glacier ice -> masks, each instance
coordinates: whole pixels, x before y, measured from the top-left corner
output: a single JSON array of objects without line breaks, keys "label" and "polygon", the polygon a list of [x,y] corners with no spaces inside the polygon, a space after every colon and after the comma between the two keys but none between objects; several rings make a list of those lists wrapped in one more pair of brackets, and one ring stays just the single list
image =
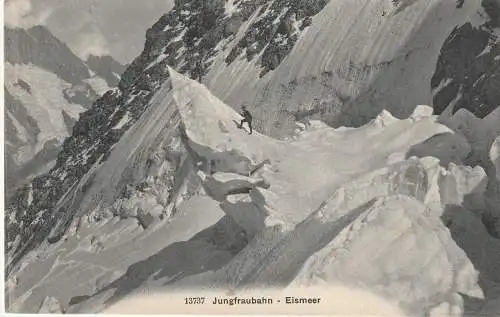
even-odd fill
[{"label": "glacier ice", "polygon": [[[64,310],[70,312],[101,311],[127,296],[147,290],[174,291],[195,287],[200,290],[232,289],[236,292],[262,287],[281,288],[338,285],[347,289],[360,288],[389,302],[410,315],[465,313],[466,298],[486,299],[484,309],[491,310],[498,287],[500,242],[489,234],[480,219],[488,205],[485,199],[488,177],[481,167],[466,167],[460,164],[471,150],[467,139],[437,121],[426,106],[420,106],[409,119],[397,119],[386,110],[370,123],[358,128],[332,128],[315,122],[292,140],[279,140],[257,133],[251,135],[235,126],[240,116],[200,84],[170,69],[171,80],[157,92],[148,110],[114,147],[109,160],[98,169],[78,211],[81,217],[101,212],[107,215],[100,221],[76,224],[76,230],[65,239],[35,253],[46,257],[43,263],[34,258],[15,274],[19,281],[8,290],[17,311],[30,311],[34,302],[42,304],[41,290],[57,299]],[[141,227],[136,218],[142,209],[154,218],[150,225]],[[442,148],[457,145],[456,155],[451,157]],[[63,284],[69,281],[76,286],[62,294]],[[174,130],[170,124],[177,111],[179,123]],[[436,143],[427,141],[443,135]]]}]

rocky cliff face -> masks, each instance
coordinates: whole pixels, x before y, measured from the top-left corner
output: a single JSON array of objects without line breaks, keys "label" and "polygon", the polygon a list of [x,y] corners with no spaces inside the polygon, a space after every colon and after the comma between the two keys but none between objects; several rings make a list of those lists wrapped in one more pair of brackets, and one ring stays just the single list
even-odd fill
[{"label": "rocky cliff face", "polygon": [[87,59],[86,64],[89,68],[92,71],[98,76],[102,78],[107,82],[110,87],[115,87],[118,85],[121,75],[127,68],[125,65],[122,65],[116,61],[110,56],[100,56],[90,55]]},{"label": "rocky cliff face", "polygon": [[500,94],[500,40],[498,36],[500,32],[493,19],[492,20],[477,26],[467,23],[454,29],[443,45],[438,61],[436,69],[431,81],[431,87],[435,92],[433,103],[436,114],[440,114],[448,108],[454,113],[459,109],[464,108],[468,110],[478,117],[483,118],[499,106]]},{"label": "rocky cliff face", "polygon": [[[52,35],[48,29],[42,26],[36,26],[28,29],[14,28],[5,28],[5,64],[6,79],[4,88],[6,111],[6,146],[7,197],[9,197],[18,186],[31,180],[34,176],[47,171],[52,167],[62,142],[70,133],[80,113],[91,106],[98,96],[116,85],[120,75],[123,71],[122,67],[110,57],[104,58],[99,62],[95,62],[96,58],[91,59],[90,63],[86,63],[76,56],[67,46]],[[113,77],[107,74],[111,69],[115,71]]]},{"label": "rocky cliff face", "polygon": [[[274,1],[193,1],[176,1],[175,7],[148,30],[144,49],[123,74],[117,88],[107,92],[79,117],[69,137],[65,140],[54,167],[47,173],[34,179],[31,186],[19,191],[9,202],[6,225],[9,271],[29,252],[44,242],[54,243],[60,240],[80,215],[75,214],[97,171],[108,159],[115,145],[156,101],[152,98],[161,88],[168,90],[168,65],[182,73],[203,83],[218,97],[236,108],[242,100],[250,100],[258,130],[282,136],[292,134],[296,128],[295,119],[315,115],[334,125],[361,125],[376,117],[385,106],[398,116],[411,113],[416,105],[434,101],[436,113],[449,106],[453,93],[446,94],[435,88],[444,80],[450,79],[455,92],[461,87],[469,93],[463,97],[463,104],[473,108],[474,112],[483,115],[494,109],[495,89],[494,71],[490,70],[478,79],[477,73],[487,62],[496,63],[494,50],[482,52],[496,42],[493,25],[489,29],[465,23],[483,7],[468,1],[458,8],[455,3],[428,0],[410,1],[394,6],[393,2],[356,0],[352,3],[343,2],[278,0]],[[460,49],[470,41],[470,48],[464,54]],[[457,43],[452,32],[462,34]],[[172,119],[171,124],[174,130],[178,121]],[[294,119],[285,110],[297,113]],[[482,84],[474,86],[474,77]],[[485,15],[484,21],[495,20]],[[472,105],[465,101],[476,100]]]}]

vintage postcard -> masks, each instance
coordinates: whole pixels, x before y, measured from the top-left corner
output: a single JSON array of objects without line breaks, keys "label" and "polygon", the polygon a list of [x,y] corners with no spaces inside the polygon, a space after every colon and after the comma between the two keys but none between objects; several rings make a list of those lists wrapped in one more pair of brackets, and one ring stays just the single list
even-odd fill
[{"label": "vintage postcard", "polygon": [[457,316],[500,317],[500,0],[5,0],[4,5],[4,207],[5,309],[6,313],[45,314],[146,314],[392,316],[430,317]]}]

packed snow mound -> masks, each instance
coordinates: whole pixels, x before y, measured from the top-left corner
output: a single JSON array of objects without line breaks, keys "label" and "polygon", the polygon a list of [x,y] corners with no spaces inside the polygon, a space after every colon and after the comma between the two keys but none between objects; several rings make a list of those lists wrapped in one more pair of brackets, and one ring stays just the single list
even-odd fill
[{"label": "packed snow mound", "polygon": [[[296,283],[303,285],[313,285],[317,283],[339,283],[371,289],[397,301],[401,306],[416,315],[424,314],[445,301],[452,306],[450,313],[461,312],[461,298],[457,292],[481,298],[482,292],[476,282],[478,273],[463,251],[454,243],[440,219],[429,215],[424,204],[411,197],[399,195],[381,198],[375,201],[371,207],[360,215],[346,227],[326,246],[307,260],[291,287]],[[378,241],[376,248],[367,247],[374,241]]]},{"label": "packed snow mound", "polygon": [[496,178],[500,181],[500,136],[495,139],[495,140],[492,145],[490,150],[489,153],[490,158],[495,167],[496,174]]}]

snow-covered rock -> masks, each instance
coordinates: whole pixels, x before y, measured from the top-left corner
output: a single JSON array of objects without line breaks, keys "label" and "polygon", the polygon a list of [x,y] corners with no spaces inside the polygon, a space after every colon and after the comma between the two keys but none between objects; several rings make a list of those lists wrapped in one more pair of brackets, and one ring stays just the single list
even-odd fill
[{"label": "snow-covered rock", "polygon": [[440,122],[451,128],[458,135],[465,137],[471,146],[471,152],[466,163],[474,165],[479,164],[483,166],[487,166],[489,152],[494,141],[500,134],[500,106],[483,118],[477,117],[469,111],[463,108],[452,115],[446,112],[440,115]]}]

